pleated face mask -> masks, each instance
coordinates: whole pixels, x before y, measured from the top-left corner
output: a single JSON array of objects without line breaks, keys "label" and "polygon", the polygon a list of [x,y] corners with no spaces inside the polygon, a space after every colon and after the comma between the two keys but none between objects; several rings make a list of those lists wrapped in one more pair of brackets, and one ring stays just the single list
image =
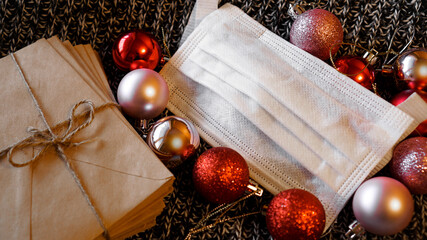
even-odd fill
[{"label": "pleated face mask", "polygon": [[390,160],[392,147],[411,132],[420,121],[427,118],[427,106],[419,96],[413,95],[399,108],[393,106],[321,61],[274,34],[232,5],[227,4],[206,17],[187,39],[161,72],[168,83],[171,93],[168,108],[177,115],[191,120],[196,126],[201,136],[212,146],[227,146],[237,151],[248,161],[251,177],[273,194],[289,188],[299,188],[309,191],[319,198],[325,208],[327,227],[331,224],[362,181],[380,169]]}]

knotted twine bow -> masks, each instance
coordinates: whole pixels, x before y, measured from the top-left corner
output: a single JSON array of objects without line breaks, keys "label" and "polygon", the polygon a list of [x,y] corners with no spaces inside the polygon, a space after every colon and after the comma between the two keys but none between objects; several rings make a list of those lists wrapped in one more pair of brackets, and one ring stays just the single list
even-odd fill
[{"label": "knotted twine bow", "polygon": [[[67,169],[71,174],[74,179],[101,227],[104,231],[103,235],[107,240],[110,239],[108,231],[89,196],[83,186],[79,178],[71,165],[69,160],[65,154],[63,149],[71,147],[78,146],[85,143],[91,142],[91,140],[86,140],[78,142],[73,142],[72,137],[77,133],[91,124],[94,118],[95,113],[110,107],[119,107],[116,103],[110,102],[97,107],[95,107],[91,101],[85,100],[81,101],[74,105],[70,112],[68,119],[54,126],[54,129],[63,127],[68,124],[67,129],[62,136],[59,136],[54,133],[48,123],[41,108],[32,91],[24,75],[20,66],[15,58],[13,53],[10,53],[11,57],[14,62],[25,85],[46,127],[46,130],[42,131],[33,127],[29,127],[27,130],[31,135],[23,140],[11,145],[0,151],[0,157],[7,155],[7,158],[10,164],[15,167],[24,167],[40,159],[41,155],[50,147],[54,148],[59,158],[64,161]],[[13,154],[15,150],[22,150],[28,147],[42,147],[42,149],[30,160],[23,163],[18,163],[13,160]],[[88,111],[82,114],[76,115],[76,111],[80,105],[85,105],[89,107]],[[73,129],[74,122],[85,119],[80,125]]]}]

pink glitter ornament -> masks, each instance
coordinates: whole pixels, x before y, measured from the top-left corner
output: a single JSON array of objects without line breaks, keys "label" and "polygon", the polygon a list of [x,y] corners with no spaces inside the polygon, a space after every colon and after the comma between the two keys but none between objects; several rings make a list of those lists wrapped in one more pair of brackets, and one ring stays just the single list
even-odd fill
[{"label": "pink glitter ornament", "polygon": [[417,194],[427,194],[427,137],[415,137],[407,139],[402,142],[395,148],[393,153],[393,157],[389,164],[390,171],[392,176],[404,184],[412,193]]},{"label": "pink glitter ornament", "polygon": [[337,52],[343,40],[343,29],[339,20],[335,15],[328,11],[321,9],[313,9],[303,13],[296,18],[291,28],[290,35],[290,42],[298,47],[323,60],[328,59],[330,48],[332,48],[332,56]]}]

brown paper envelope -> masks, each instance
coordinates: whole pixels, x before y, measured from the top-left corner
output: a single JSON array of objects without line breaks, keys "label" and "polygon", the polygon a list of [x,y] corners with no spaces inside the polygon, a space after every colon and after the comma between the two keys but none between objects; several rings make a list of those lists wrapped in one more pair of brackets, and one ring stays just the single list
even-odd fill
[{"label": "brown paper envelope", "polygon": [[[98,77],[94,72],[93,73],[94,69],[90,69],[80,54],[75,48],[69,41],[64,41],[66,42],[62,42],[62,44],[75,59],[80,65],[80,66],[84,71],[89,73],[90,79],[90,80],[99,82],[102,80],[98,79]],[[103,86],[101,85],[99,86],[102,86],[101,90],[103,90]],[[109,88],[108,84],[107,87]]]},{"label": "brown paper envelope", "polygon": [[82,59],[78,58],[81,56],[71,54],[70,52],[62,43],[56,36],[55,36],[48,39],[47,40],[53,49],[55,49],[59,56],[61,56],[78,74],[97,94],[103,98],[106,98],[105,94],[105,90],[103,89],[103,85],[96,80],[96,76],[94,75],[89,67],[85,65],[86,63]]},{"label": "brown paper envelope", "polygon": [[[77,134],[73,140],[77,141],[96,138],[94,142],[64,150],[87,190],[105,223],[107,228],[135,209],[144,209],[139,204],[161,188],[169,188],[173,180],[172,175],[130,127],[126,125],[117,109],[107,109],[96,114],[92,124]],[[98,236],[102,231],[94,215],[90,210],[77,185],[58,156],[50,148],[37,163],[21,168],[13,168],[4,157],[0,160],[0,184],[4,190],[0,200],[0,239],[92,239]],[[53,125],[65,119],[71,106],[83,99],[90,99],[97,107],[105,102],[81,77],[49,44],[43,39],[19,51],[15,55],[40,105],[43,109],[48,123]],[[0,92],[0,99],[3,103],[0,107],[1,112],[0,127],[2,134],[0,138],[0,149],[28,136],[25,129],[29,126],[45,129],[10,56],[0,59],[0,69],[3,86],[8,90]],[[31,158],[31,152],[13,157],[18,162],[23,162]]]},{"label": "brown paper envelope", "polygon": [[91,60],[93,65],[95,68],[97,73],[101,80],[101,82],[107,90],[107,95],[110,97],[112,101],[115,101],[115,98],[109,86],[108,80],[104,71],[104,69],[102,65],[101,60],[97,52],[89,45],[84,45],[86,51]]},{"label": "brown paper envelope", "polygon": [[84,45],[77,45],[73,47],[76,50],[86,66],[90,71],[93,75],[93,79],[91,80],[94,80],[101,90],[103,90],[104,94],[106,94],[106,89],[105,89],[101,79],[96,71],[96,69],[91,61],[91,60],[86,51]]},{"label": "brown paper envelope", "polygon": [[[86,66],[86,61],[91,61],[88,57],[86,60],[79,55],[80,53],[68,41],[62,43],[56,36],[55,36],[48,39],[47,40],[52,47],[58,52],[61,57],[71,65],[74,69],[88,84],[93,90],[97,92],[100,97],[106,101],[112,100],[108,93],[106,96],[106,92],[111,92],[105,74],[104,75],[105,80],[101,82],[98,81],[96,77],[92,72],[97,70],[91,70],[87,64]],[[133,128],[125,118],[119,111],[115,111],[116,115],[132,130]],[[99,88],[100,85],[106,86],[104,87],[109,89],[106,91]],[[131,131],[138,137],[139,137],[138,133]]]},{"label": "brown paper envelope", "polygon": [[[155,217],[160,214],[164,206],[163,201],[158,202],[158,198],[163,198],[173,189],[166,189],[158,192],[160,192],[158,196],[150,201],[145,200],[143,204],[150,203],[149,209],[140,211],[138,210],[135,214],[131,214],[124,217],[124,221],[122,223],[122,219],[109,229],[111,238],[117,234],[121,233],[122,236],[138,230],[141,231],[149,225],[145,223],[149,222],[151,227],[155,221]],[[68,41],[61,44],[63,44],[80,65],[82,67],[89,70],[85,71],[90,73],[89,76],[97,76],[90,80],[96,80],[106,88],[109,90],[110,96],[112,96],[111,89],[109,88],[108,81],[103,70],[102,66],[99,61],[101,60],[96,53],[91,47],[90,45],[85,45],[73,46]],[[63,57],[67,53],[63,53],[63,49],[55,48],[58,44],[53,44],[51,43],[60,40],[57,38],[51,38],[47,40]],[[151,198],[157,193],[153,193]],[[130,232],[130,228],[135,229]],[[117,225],[120,221],[121,225]],[[69,59],[69,56],[64,58]]]}]

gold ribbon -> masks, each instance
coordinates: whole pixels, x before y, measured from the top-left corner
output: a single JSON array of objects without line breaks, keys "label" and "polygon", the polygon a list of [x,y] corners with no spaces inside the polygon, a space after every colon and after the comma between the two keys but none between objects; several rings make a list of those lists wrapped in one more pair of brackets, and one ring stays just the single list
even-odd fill
[{"label": "gold ribbon", "polygon": [[[71,147],[78,146],[85,143],[91,142],[91,140],[86,140],[78,142],[72,141],[72,137],[77,133],[91,124],[93,121],[95,113],[110,107],[119,107],[117,103],[110,102],[97,107],[95,107],[91,101],[85,100],[79,102],[72,107],[68,119],[54,126],[53,129],[57,130],[67,126],[66,131],[60,136],[54,133],[54,132],[47,122],[43,112],[30,87],[20,67],[12,52],[11,57],[14,62],[25,85],[47,129],[42,131],[33,127],[29,127],[27,130],[31,135],[23,140],[9,146],[0,151],[0,157],[6,155],[9,162],[12,166],[17,168],[24,167],[40,159],[43,153],[50,147],[54,148],[59,158],[64,161],[67,169],[70,172],[91,209],[104,232],[103,235],[107,240],[110,239],[109,233],[93,203],[76,173],[73,168],[69,160],[65,154],[64,149]],[[13,153],[17,150],[22,150],[28,147],[43,147],[31,160],[21,163],[15,162],[13,159]],[[82,105],[89,107],[89,110],[76,116],[76,110]],[[84,120],[74,128],[73,127],[76,121],[81,121]]]}]

